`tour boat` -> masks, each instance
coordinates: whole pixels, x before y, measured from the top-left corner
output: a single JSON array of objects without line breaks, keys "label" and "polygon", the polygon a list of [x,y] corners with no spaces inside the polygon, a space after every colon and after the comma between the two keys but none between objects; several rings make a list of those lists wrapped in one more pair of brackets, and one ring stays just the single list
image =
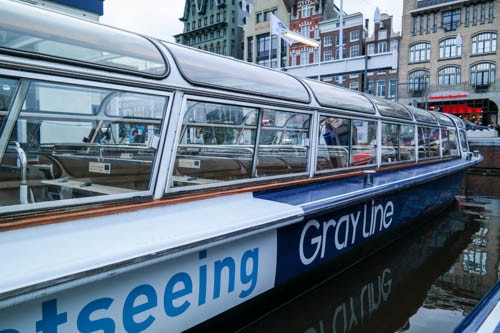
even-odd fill
[{"label": "tour boat", "polygon": [[[452,203],[466,169],[481,161],[481,155],[469,151],[465,126],[458,117],[402,105],[398,103],[199,50],[167,42],[7,0],[0,0],[0,254],[0,332],[148,332],[183,331],[337,259],[352,264],[425,222],[425,218]],[[238,45],[219,45],[222,53]]]}]

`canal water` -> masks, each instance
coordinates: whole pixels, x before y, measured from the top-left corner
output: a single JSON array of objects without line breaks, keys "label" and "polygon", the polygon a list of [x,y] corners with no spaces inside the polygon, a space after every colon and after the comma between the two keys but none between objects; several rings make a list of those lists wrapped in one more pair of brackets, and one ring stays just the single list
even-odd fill
[{"label": "canal water", "polygon": [[248,332],[293,332],[310,333],[343,332],[407,332],[416,333],[451,332],[466,316],[500,277],[500,176],[468,174],[454,205],[431,221],[422,221],[422,226],[386,248],[340,274],[328,277],[321,282],[298,294],[291,293],[285,288],[278,297],[246,309],[228,319],[223,316],[210,330]]}]

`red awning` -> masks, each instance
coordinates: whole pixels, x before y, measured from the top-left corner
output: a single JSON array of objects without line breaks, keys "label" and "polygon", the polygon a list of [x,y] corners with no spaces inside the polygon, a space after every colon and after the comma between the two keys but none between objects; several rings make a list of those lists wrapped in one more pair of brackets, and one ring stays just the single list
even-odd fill
[{"label": "red awning", "polygon": [[446,113],[454,114],[475,113],[481,113],[483,108],[479,107],[471,107],[465,104],[453,104],[451,105],[444,105],[443,108],[443,112]]}]

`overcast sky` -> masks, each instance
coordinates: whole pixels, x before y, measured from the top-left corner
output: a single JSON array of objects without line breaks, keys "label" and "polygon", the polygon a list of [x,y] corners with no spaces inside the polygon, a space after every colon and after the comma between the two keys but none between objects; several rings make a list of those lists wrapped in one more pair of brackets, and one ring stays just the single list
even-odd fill
[{"label": "overcast sky", "polygon": [[[183,32],[183,24],[179,19],[183,14],[185,1],[181,0],[104,0],[104,14],[101,18],[101,23],[122,28],[124,29],[169,41],[174,41],[173,36]],[[394,16],[395,32],[401,32],[402,1],[394,0],[344,0],[344,11],[350,14],[358,12],[362,12],[365,18],[370,19],[371,27],[373,24],[373,18],[376,7],[380,8],[381,13],[386,13]],[[334,0],[336,5],[340,8],[340,0]]]}]

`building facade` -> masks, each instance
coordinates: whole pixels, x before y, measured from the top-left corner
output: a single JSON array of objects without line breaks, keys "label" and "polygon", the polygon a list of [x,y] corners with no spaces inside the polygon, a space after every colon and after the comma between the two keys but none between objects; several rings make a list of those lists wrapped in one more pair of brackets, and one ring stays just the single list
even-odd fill
[{"label": "building facade", "polygon": [[[290,23],[290,6],[285,2],[281,0],[255,0],[253,3],[253,10],[248,18],[244,27],[244,60],[248,62],[255,63],[263,66],[275,68],[282,68],[287,66],[288,45],[282,40],[278,36],[270,34],[271,24],[271,12],[288,27]],[[279,48],[280,52],[276,52]]]},{"label": "building facade", "polygon": [[393,62],[396,62],[396,67],[386,68],[381,68],[367,73],[367,80],[363,83],[366,84],[363,91],[383,98],[396,100],[397,92],[398,72],[397,67],[397,55],[402,34],[394,32],[393,27],[393,17],[386,14],[381,14],[377,7],[374,16],[374,32],[365,42],[366,48],[365,53],[369,59],[378,54],[390,54],[395,57]]},{"label": "building facade", "polygon": [[[346,59],[364,56],[364,43],[366,38],[367,32],[364,26],[363,17],[361,13],[356,13],[343,16],[342,35],[342,46],[340,35],[340,16],[327,20],[322,21],[320,25],[320,33],[322,46],[321,55],[322,61],[327,63],[331,61]],[[354,90],[362,91],[364,68],[359,68],[356,70],[350,66],[346,66],[346,70],[339,73],[322,74],[322,80],[331,83],[350,88]]]},{"label": "building facade", "polygon": [[400,45],[398,100],[406,104],[415,104],[420,107],[456,114],[465,119],[484,125],[498,122],[498,106],[500,102],[500,80],[496,67],[499,61],[497,50],[497,38],[500,15],[500,0],[467,1],[443,0],[404,0],[402,26],[403,38]]},{"label": "building facade", "polygon": [[[295,2],[292,7],[290,25],[289,29],[307,38],[320,41],[320,22],[333,17],[330,17],[332,12],[335,18],[339,14],[335,11],[331,10],[334,6],[332,0],[300,0]],[[318,63],[319,59],[320,48],[317,48],[299,43],[295,43],[290,47],[289,56],[289,63],[291,66],[302,65],[313,63]]]},{"label": "building facade", "polygon": [[246,16],[238,18],[238,16],[246,12],[247,8],[251,11],[251,2],[246,1],[214,0],[185,0],[185,7],[183,15],[180,19],[184,24],[184,29],[182,33],[175,36],[176,42],[182,44],[218,54],[229,56],[239,59],[243,59],[243,46],[242,41],[243,35],[243,31],[242,27],[238,25],[247,20]]}]

